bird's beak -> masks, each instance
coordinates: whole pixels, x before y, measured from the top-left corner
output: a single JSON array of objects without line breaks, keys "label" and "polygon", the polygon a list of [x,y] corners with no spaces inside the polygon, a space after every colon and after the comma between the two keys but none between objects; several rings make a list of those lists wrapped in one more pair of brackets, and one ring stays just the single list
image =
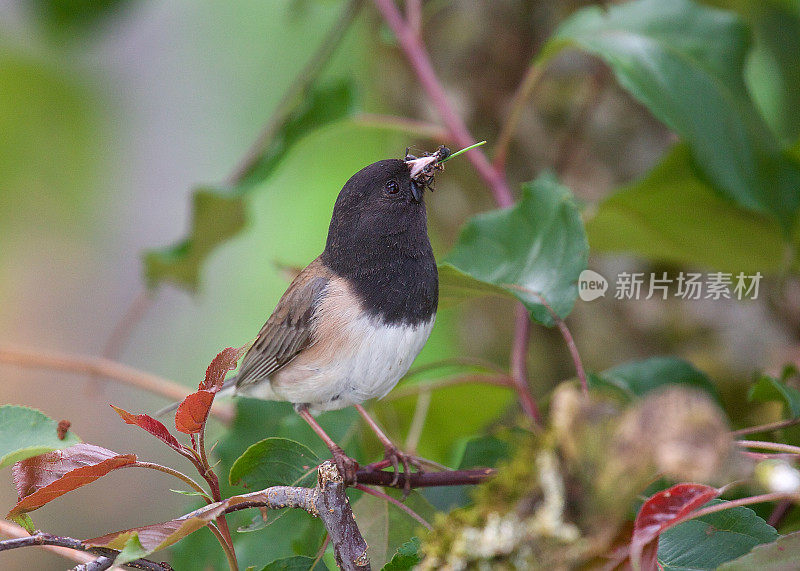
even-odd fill
[{"label": "bird's beak", "polygon": [[424,192],[424,185],[421,185],[416,181],[412,179],[411,184],[411,189],[413,197],[416,202],[421,202]]}]

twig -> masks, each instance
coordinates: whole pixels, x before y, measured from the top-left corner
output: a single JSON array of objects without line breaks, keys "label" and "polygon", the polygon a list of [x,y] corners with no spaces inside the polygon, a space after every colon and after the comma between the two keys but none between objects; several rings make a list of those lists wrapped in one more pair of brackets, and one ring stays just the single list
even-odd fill
[{"label": "twig", "polygon": [[135,467],[151,469],[165,473],[177,478],[185,483],[204,497],[208,503],[213,503],[213,501],[204,489],[190,477],[175,469],[154,463],[138,461],[125,467]]},{"label": "twig", "polygon": [[735,443],[739,446],[750,448],[755,448],[774,451],[789,454],[800,455],[800,447],[786,444],[765,441],[745,440],[737,440]]},{"label": "twig", "polygon": [[265,149],[286,119],[309,90],[319,76],[363,4],[363,0],[351,0],[345,7],[336,22],[322,41],[317,50],[284,94],[276,109],[253,143],[244,156],[234,168],[226,180],[227,184],[232,186],[241,182],[250,172],[258,162]]},{"label": "twig", "polygon": [[796,493],[775,492],[733,500],[727,501],[702,508],[670,522],[666,529],[673,527],[686,521],[735,507],[745,506],[760,503],[764,503],[783,500],[790,500],[794,502],[800,501],[800,495]]},{"label": "twig", "polygon": [[423,518],[409,507],[396,499],[382,492],[370,488],[361,484],[356,484],[354,487],[366,493],[374,496],[393,504],[394,506],[403,511],[422,525],[429,530],[433,527]]},{"label": "twig", "polygon": [[[476,139],[472,136],[462,118],[456,113],[434,71],[428,54],[420,38],[413,29],[403,18],[393,0],[374,0],[375,5],[382,14],[384,19],[393,31],[409,63],[412,67],[420,84],[427,94],[450,133],[455,144],[460,147],[465,147],[475,143]],[[504,172],[493,167],[482,150],[474,149],[466,154],[480,176],[488,186],[498,206],[503,208],[513,205],[513,196],[507,183]]]},{"label": "twig", "polygon": [[[118,552],[111,550],[101,550],[86,547],[81,540],[69,537],[57,536],[46,533],[38,532],[33,535],[25,537],[0,541],[0,552],[13,549],[32,546],[56,546],[91,553],[101,553],[104,555],[111,553],[115,554]],[[171,571],[172,567],[165,563],[158,563],[145,559],[137,559],[125,564],[131,567],[153,571]],[[91,557],[92,561],[96,560],[96,557]]]},{"label": "twig", "polygon": [[413,417],[406,437],[405,448],[406,452],[412,452],[416,451],[418,446],[425,423],[430,408],[431,398],[431,392],[427,390],[421,391],[418,395]]},{"label": "twig", "polygon": [[537,406],[531,393],[528,381],[527,366],[527,354],[530,337],[530,319],[527,309],[519,302],[515,309],[515,331],[510,358],[511,378],[524,412],[534,421],[535,426],[541,428],[542,420]]},{"label": "twig", "polygon": [[776,422],[767,424],[739,429],[731,432],[731,436],[735,437],[764,432],[768,432],[797,425],[800,424],[800,417]]},{"label": "twig", "polygon": [[486,384],[514,389],[514,383],[512,378],[507,375],[491,375],[470,374],[434,380],[429,382],[421,382],[402,387],[392,392],[384,398],[387,400],[394,400],[410,396],[416,395],[424,391],[426,392],[457,385],[466,384]]},{"label": "twig", "polygon": [[[88,563],[96,558],[87,552],[55,545],[41,545],[42,548],[46,550],[76,562],[83,563]],[[22,527],[12,522],[0,519],[0,536],[4,536],[13,539],[30,537],[30,534]]]},{"label": "twig", "polygon": [[448,367],[477,367],[503,375],[506,375],[506,370],[493,362],[483,359],[472,357],[452,357],[412,367],[402,380],[406,380],[429,370]]},{"label": "twig", "polygon": [[358,470],[356,480],[361,484],[387,487],[404,488],[406,477],[410,478],[410,488],[464,485],[474,485],[484,482],[496,473],[495,469],[487,468],[466,470],[454,470],[439,472],[415,472],[408,475],[401,472],[398,476],[398,480],[393,486],[392,482],[396,476],[394,472],[379,470]]},{"label": "twig", "polygon": [[513,97],[510,111],[506,120],[501,129],[496,146],[495,155],[493,165],[495,169],[500,169],[504,168],[507,158],[508,149],[520,119],[528,98],[536,86],[543,75],[544,67],[540,65],[533,64],[528,68]]},{"label": "twig", "polygon": [[402,130],[411,134],[439,142],[447,141],[449,137],[449,132],[442,127],[436,124],[424,121],[403,117],[397,116],[363,113],[359,113],[354,118],[354,122],[359,125],[375,127],[391,127],[398,130]]},{"label": "twig", "polygon": [[88,563],[82,563],[72,568],[72,571],[105,571],[111,568],[114,562],[114,558],[106,556],[101,556]]},{"label": "twig", "polygon": [[[22,367],[47,369],[101,376],[118,381],[173,400],[181,400],[191,393],[188,388],[158,376],[144,372],[111,360],[100,357],[70,354],[53,351],[38,350],[7,346],[0,346],[0,363],[10,364]],[[230,423],[234,415],[232,406],[214,403],[211,412],[217,419],[225,423]]]},{"label": "twig", "polygon": [[777,528],[785,518],[794,503],[788,500],[779,501],[768,518],[767,523],[773,527]]}]

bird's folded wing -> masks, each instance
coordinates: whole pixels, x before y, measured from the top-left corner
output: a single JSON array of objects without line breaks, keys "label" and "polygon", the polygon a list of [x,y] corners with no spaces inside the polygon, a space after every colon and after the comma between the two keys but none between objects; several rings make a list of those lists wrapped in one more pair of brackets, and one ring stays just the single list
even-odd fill
[{"label": "bird's folded wing", "polygon": [[313,342],[315,311],[325,294],[330,279],[319,260],[314,261],[297,276],[282,297],[273,313],[261,330],[254,344],[245,356],[236,380],[236,387],[242,387],[267,379],[270,375],[288,363],[301,351]]}]

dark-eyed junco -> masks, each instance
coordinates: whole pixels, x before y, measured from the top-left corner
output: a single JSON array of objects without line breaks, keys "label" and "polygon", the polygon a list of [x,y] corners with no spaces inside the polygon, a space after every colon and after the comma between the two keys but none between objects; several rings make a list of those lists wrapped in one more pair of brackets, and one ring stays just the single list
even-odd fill
[{"label": "dark-eyed junco", "polygon": [[292,402],[298,412],[328,445],[341,471],[351,480],[358,466],[332,441],[311,415],[355,405],[385,446],[387,458],[398,471],[398,459],[408,472],[409,457],[399,451],[360,405],[365,401],[385,396],[406,372],[427,341],[434,324],[438,300],[438,272],[428,236],[424,191],[433,181],[433,174],[450,152],[442,146],[436,153],[419,158],[407,155],[404,160],[392,159],[372,163],[352,176],[341,190],[335,204],[324,251],[294,278],[241,363],[239,373],[228,382],[235,385],[237,393],[258,398]]}]

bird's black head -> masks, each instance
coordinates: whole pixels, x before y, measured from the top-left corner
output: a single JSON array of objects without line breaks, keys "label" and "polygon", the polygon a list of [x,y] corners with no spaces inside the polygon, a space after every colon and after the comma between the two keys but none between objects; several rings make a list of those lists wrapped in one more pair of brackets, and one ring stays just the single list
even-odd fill
[{"label": "bird's black head", "polygon": [[395,159],[377,161],[351,176],[340,192],[334,207],[325,250],[322,255],[322,262],[341,276],[349,278],[356,286],[364,302],[387,322],[429,316],[436,306],[438,289],[436,266],[427,232],[427,220],[423,194],[429,180],[412,178],[412,171],[416,163]]},{"label": "bird's black head", "polygon": [[407,235],[405,239],[413,242],[422,237],[427,241],[426,216],[423,194],[424,186],[411,178],[411,166],[403,160],[387,159],[368,165],[350,178],[340,192],[334,207],[329,233],[327,248],[347,245],[351,247],[356,243],[362,243],[367,248],[375,240],[390,239],[394,236]]}]

